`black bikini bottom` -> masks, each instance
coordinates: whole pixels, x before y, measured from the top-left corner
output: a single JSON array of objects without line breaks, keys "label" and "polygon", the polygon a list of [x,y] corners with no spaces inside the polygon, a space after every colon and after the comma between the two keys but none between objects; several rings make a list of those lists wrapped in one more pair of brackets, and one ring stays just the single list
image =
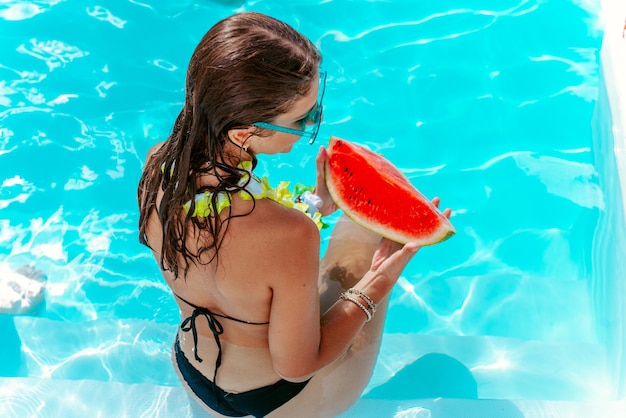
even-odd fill
[{"label": "black bikini bottom", "polygon": [[240,393],[229,393],[218,387],[195,368],[191,364],[182,351],[178,339],[174,346],[177,364],[181,374],[187,384],[198,398],[204,402],[209,408],[223,415],[234,417],[241,417],[251,415],[255,417],[263,417],[281,406],[301,392],[309,380],[298,383],[290,382],[282,379],[271,385]]}]

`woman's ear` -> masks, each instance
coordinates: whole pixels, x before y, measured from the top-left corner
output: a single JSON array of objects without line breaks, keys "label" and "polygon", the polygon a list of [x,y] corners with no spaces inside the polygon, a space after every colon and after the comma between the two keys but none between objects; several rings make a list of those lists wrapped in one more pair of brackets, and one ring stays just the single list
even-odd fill
[{"label": "woman's ear", "polygon": [[235,144],[246,151],[250,145],[250,138],[254,135],[250,128],[236,128],[228,131],[228,135],[230,140]]}]

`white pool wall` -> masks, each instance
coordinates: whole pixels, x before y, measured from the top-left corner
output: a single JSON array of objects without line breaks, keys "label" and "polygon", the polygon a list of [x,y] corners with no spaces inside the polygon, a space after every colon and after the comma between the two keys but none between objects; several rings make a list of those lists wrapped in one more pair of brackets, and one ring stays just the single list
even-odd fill
[{"label": "white pool wall", "polygon": [[[601,63],[603,74],[603,80],[609,88],[607,90],[611,113],[614,142],[614,148],[619,176],[622,187],[626,185],[626,56],[626,0],[603,0],[602,7],[602,16],[605,29],[601,52]],[[626,193],[623,193],[622,198],[623,207],[626,208]],[[626,186],[621,189],[626,192]]]},{"label": "white pool wall", "polygon": [[614,396],[618,399],[626,399],[626,195],[626,4],[625,0],[602,0],[601,20],[604,32],[600,56],[599,92],[593,124],[594,132],[594,153],[599,174],[605,192],[606,210],[599,214],[599,221],[594,242],[594,258],[592,291],[600,340],[608,347],[614,385]]}]

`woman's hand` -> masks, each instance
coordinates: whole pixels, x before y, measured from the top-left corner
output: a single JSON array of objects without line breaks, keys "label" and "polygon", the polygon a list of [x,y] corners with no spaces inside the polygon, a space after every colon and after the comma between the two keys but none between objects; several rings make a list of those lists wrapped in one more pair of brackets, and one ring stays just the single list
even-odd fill
[{"label": "woman's hand", "polygon": [[405,267],[415,254],[421,247],[417,244],[411,242],[403,245],[383,237],[377,248],[372,259],[371,271],[377,275],[391,281],[393,285],[397,281]]},{"label": "woman's hand", "polygon": [[326,150],[323,146],[320,149],[316,158],[316,166],[317,170],[315,191],[314,192],[322,201],[322,205],[318,208],[323,217],[331,214],[338,210],[338,207],[333,200],[329,193],[325,180],[325,164],[328,158]]},{"label": "woman's hand", "polygon": [[[372,259],[371,271],[375,273],[379,274],[395,283],[410,260],[421,247],[414,242],[410,242],[403,245],[385,238],[383,238],[377,248]],[[440,202],[440,198],[436,197],[431,202],[438,208]],[[448,219],[451,215],[451,209],[447,208],[443,213]]]}]

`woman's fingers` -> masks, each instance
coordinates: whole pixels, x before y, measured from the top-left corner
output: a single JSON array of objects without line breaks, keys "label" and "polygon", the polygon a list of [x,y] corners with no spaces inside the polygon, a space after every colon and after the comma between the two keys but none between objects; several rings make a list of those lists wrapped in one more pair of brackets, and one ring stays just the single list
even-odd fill
[{"label": "woman's fingers", "polygon": [[323,201],[322,207],[318,208],[323,216],[330,215],[338,209],[335,203],[332,199],[328,191],[325,180],[325,164],[328,158],[327,151],[322,145],[316,157],[316,170],[317,170],[315,191],[313,192]]},{"label": "woman's fingers", "polygon": [[383,237],[376,251],[372,261],[372,270],[384,269],[389,276],[394,276],[398,277],[406,265],[419,249],[419,245],[411,242],[403,245]]},{"label": "woman's fingers", "polygon": [[318,187],[324,183],[324,165],[327,158],[327,154],[325,148],[321,146],[316,157],[316,167],[317,171],[316,182]]},{"label": "woman's fingers", "polygon": [[409,242],[404,245],[403,250],[405,250],[409,253],[415,253],[421,248],[420,245],[414,242]]},{"label": "woman's fingers", "polygon": [[[452,213],[450,208],[446,208],[443,212],[443,215],[449,219],[451,217],[451,213]],[[435,197],[430,201],[438,208],[440,203],[440,199],[439,197]]]}]

